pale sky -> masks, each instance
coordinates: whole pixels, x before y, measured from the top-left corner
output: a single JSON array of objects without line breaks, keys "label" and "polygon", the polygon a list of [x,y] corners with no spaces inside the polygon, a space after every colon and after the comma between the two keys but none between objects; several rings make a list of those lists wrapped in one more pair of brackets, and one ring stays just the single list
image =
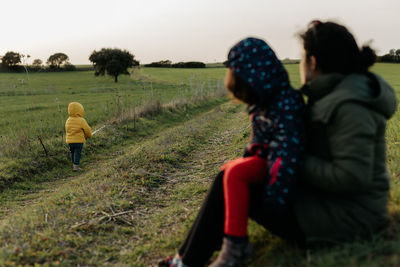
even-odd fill
[{"label": "pale sky", "polygon": [[72,64],[89,64],[88,58],[91,52],[106,47],[115,47],[128,50],[142,63],[169,59],[174,62],[191,60],[207,62],[220,62],[225,60],[229,48],[240,39],[250,36],[260,37],[268,42],[274,49],[280,58],[300,58],[301,44],[295,35],[299,30],[303,30],[311,19],[332,20],[344,24],[351,30],[360,45],[372,40],[372,46],[381,55],[387,53],[392,48],[400,49],[400,0],[256,0],[71,0],[1,0],[0,5],[1,14],[0,19],[1,30],[0,47],[0,55],[4,55],[8,50],[31,55],[31,61],[37,57],[45,62],[50,55],[59,52],[67,53]]}]

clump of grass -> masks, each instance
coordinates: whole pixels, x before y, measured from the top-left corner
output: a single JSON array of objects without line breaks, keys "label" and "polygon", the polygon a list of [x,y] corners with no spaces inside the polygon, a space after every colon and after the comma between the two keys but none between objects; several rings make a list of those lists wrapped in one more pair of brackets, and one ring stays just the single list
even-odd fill
[{"label": "clump of grass", "polygon": [[[161,113],[163,109],[163,107],[160,101],[158,100],[153,100],[149,101],[142,106],[138,108],[137,113],[137,117],[144,117],[148,116],[152,117]],[[126,119],[130,119],[132,118],[128,118]]]}]

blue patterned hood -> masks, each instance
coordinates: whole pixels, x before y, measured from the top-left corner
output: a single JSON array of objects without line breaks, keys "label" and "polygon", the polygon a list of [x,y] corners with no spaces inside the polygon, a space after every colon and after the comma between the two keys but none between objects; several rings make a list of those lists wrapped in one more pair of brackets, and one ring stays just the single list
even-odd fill
[{"label": "blue patterned hood", "polygon": [[249,37],[239,42],[230,49],[228,56],[228,60],[224,63],[226,67],[232,69],[233,73],[245,82],[249,84],[253,94],[256,96],[259,101],[256,106],[266,107],[268,104],[277,93],[290,88],[290,85],[287,72],[282,65],[269,45],[264,41],[260,39]]}]

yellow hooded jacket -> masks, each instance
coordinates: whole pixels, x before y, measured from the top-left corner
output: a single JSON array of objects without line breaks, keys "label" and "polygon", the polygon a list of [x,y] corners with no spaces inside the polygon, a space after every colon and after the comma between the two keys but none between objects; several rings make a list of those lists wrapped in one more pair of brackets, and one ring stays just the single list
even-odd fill
[{"label": "yellow hooded jacket", "polygon": [[91,128],[83,117],[84,113],[84,108],[80,103],[76,102],[71,102],[68,107],[68,111],[69,117],[66,122],[65,126],[66,130],[66,143],[85,143],[85,138],[91,138],[92,134]]}]

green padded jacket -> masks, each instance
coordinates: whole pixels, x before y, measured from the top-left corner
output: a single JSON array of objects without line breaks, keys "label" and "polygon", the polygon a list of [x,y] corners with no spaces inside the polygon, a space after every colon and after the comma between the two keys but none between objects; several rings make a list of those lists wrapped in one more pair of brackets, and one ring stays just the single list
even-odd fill
[{"label": "green padded jacket", "polygon": [[307,241],[328,241],[335,242],[350,241],[357,237],[369,236],[383,227],[387,217],[387,205],[389,194],[389,177],[386,165],[386,156],[385,133],[387,120],[393,115],[397,108],[396,96],[392,88],[378,75],[368,73],[367,75],[357,74],[346,75],[338,74],[328,74],[319,76],[301,89],[304,94],[308,97],[307,148],[302,176],[297,187],[294,199],[294,208],[297,219],[305,235]]}]

